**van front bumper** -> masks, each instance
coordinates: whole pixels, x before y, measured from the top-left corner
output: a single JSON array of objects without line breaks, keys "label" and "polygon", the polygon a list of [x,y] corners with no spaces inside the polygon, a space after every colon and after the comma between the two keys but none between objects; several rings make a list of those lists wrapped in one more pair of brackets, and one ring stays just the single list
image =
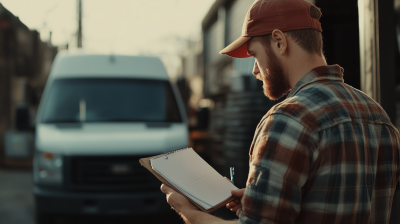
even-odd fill
[{"label": "van front bumper", "polygon": [[37,213],[58,214],[73,214],[114,215],[147,215],[167,213],[171,208],[166,201],[165,195],[160,191],[129,193],[97,193],[75,192],[62,192],[45,190],[35,186],[34,191],[36,210]]}]

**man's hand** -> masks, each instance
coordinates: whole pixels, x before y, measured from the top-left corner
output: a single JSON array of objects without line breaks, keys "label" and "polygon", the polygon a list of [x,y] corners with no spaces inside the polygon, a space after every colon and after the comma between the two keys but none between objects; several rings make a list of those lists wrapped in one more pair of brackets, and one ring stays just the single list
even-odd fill
[{"label": "man's hand", "polygon": [[226,221],[206,213],[199,210],[187,199],[183,196],[171,188],[163,184],[161,186],[161,190],[167,197],[167,202],[171,205],[174,210],[178,212],[185,222],[185,223],[196,224],[237,224],[237,220],[230,221]]},{"label": "man's hand", "polygon": [[230,202],[227,204],[226,205],[227,208],[234,212],[236,212],[236,214],[238,217],[240,213],[242,208],[241,200],[244,194],[245,189],[240,189],[236,190],[232,190],[231,193],[236,199],[234,201]]},{"label": "man's hand", "polygon": [[165,194],[166,194],[167,201],[171,206],[173,209],[179,213],[183,211],[184,210],[198,210],[191,202],[182,195],[176,192],[176,191],[164,184],[162,184],[160,190]]}]

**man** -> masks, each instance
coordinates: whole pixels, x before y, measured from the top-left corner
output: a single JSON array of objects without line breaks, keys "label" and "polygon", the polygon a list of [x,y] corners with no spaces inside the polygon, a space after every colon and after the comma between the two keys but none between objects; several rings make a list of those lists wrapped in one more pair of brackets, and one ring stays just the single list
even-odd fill
[{"label": "man", "polygon": [[167,196],[167,200],[174,209],[178,211],[185,221],[192,224],[237,223],[336,223],[388,223],[395,189],[399,176],[399,132],[392,124],[384,111],[377,103],[360,91],[343,83],[343,69],[337,65],[327,66],[322,49],[322,30],[319,21],[321,11],[313,5],[303,0],[259,0],[254,3],[246,16],[242,36],[226,48],[220,53],[239,58],[253,56],[255,60],[253,74],[262,81],[265,95],[274,101],[287,93],[287,99],[271,108],[258,125],[250,151],[250,169],[246,188],[232,193],[238,200],[230,203],[226,206],[237,213],[240,220],[225,221],[199,211],[182,196],[164,185],[160,188]]}]

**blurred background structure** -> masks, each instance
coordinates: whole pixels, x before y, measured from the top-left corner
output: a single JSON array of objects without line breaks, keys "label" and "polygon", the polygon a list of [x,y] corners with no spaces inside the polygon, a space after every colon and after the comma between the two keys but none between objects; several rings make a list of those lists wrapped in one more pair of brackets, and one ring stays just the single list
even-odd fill
[{"label": "blurred background structure", "polygon": [[30,29],[8,10],[4,6],[0,4],[0,39],[1,43],[0,52],[0,83],[1,87],[0,98],[1,105],[0,116],[0,145],[0,163],[4,165],[12,165],[28,166],[31,164],[34,117],[37,110],[52,62],[57,52],[57,48],[51,44],[51,39],[47,42],[42,41],[38,32]]},{"label": "blurred background structure", "polygon": [[[224,176],[229,176],[229,166],[235,166],[237,187],[244,187],[248,170],[248,151],[256,126],[262,117],[277,101],[270,101],[262,94],[262,83],[252,76],[253,59],[235,59],[219,55],[220,50],[240,36],[244,17],[254,0],[196,0],[122,1],[117,4],[105,1],[83,0],[80,18],[75,7],[80,1],[76,1],[72,7],[66,1],[41,3],[46,8],[41,15],[47,21],[31,25],[40,31],[32,30],[11,11],[0,4],[0,101],[2,106],[0,112],[0,179],[9,168],[30,168],[33,149],[32,144],[35,116],[52,61],[59,50],[79,46],[96,52],[144,55],[154,55],[161,58],[180,91],[189,119],[190,145]],[[400,129],[400,0],[307,0],[321,8],[323,15],[321,19],[324,41],[324,51],[328,64],[338,64],[345,69],[344,78],[346,83],[365,92],[382,105],[395,125]],[[34,5],[33,1],[0,1],[19,11],[18,4],[26,3],[18,16],[27,19],[28,7]],[[400,196],[397,188],[393,208],[391,223],[399,223]],[[14,171],[6,177],[25,178],[30,175],[14,175]],[[0,205],[0,223],[13,223],[2,220],[2,210],[6,208]],[[225,211],[218,213],[231,217]],[[22,203],[32,203],[26,199]],[[12,187],[7,186],[7,190],[11,191]],[[3,186],[0,182],[0,193]]]},{"label": "blurred background structure", "polygon": [[[191,48],[182,62],[186,72],[182,74],[189,82],[188,86],[199,85],[203,84],[202,93],[193,92],[188,103],[191,107],[199,107],[201,97],[211,100],[209,131],[209,140],[208,153],[215,167],[222,173],[228,176],[228,167],[234,164],[243,168],[243,174],[239,174],[240,186],[244,186],[247,176],[248,148],[251,142],[254,130],[258,122],[268,109],[277,102],[271,102],[261,94],[261,83],[251,75],[254,59],[234,59],[217,54],[221,49],[240,36],[244,16],[254,0],[241,0],[237,1],[217,0],[203,19],[202,30],[202,50]],[[400,1],[396,0],[382,1],[362,0],[344,1],[308,0],[312,3],[321,8],[323,15],[321,19],[324,42],[324,51],[328,64],[338,64],[345,69],[344,78],[346,83],[365,92],[381,104],[395,125],[400,127],[398,118],[399,109],[396,116],[396,106],[400,92],[395,90],[400,82],[400,63],[399,50],[400,36],[399,21]],[[193,71],[187,71],[191,67]]]}]

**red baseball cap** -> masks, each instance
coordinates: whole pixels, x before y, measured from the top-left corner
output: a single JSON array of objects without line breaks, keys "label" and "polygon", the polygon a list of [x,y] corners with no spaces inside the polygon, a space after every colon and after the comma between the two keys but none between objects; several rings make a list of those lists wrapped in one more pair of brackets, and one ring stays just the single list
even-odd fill
[{"label": "red baseball cap", "polygon": [[312,18],[311,13],[311,8],[314,7],[319,10],[316,6],[304,0],[256,0],[248,12],[245,19],[242,30],[242,36],[221,51],[220,54],[225,54],[232,57],[239,58],[245,58],[250,57],[247,48],[247,43],[251,38],[251,37],[271,34],[273,30],[278,29],[284,32],[287,31],[303,29],[313,29],[322,32],[321,24],[318,19]]}]

